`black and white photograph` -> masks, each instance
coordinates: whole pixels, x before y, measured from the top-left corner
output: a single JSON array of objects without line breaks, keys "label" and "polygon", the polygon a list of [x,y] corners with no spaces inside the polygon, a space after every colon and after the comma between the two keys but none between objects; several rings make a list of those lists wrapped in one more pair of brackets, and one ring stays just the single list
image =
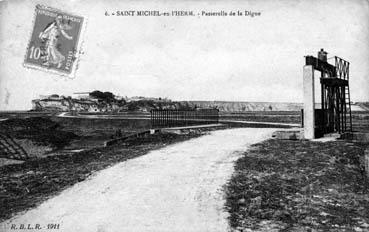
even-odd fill
[{"label": "black and white photograph", "polygon": [[0,0],[0,232],[280,232],[369,232],[369,0],[109,0]]}]

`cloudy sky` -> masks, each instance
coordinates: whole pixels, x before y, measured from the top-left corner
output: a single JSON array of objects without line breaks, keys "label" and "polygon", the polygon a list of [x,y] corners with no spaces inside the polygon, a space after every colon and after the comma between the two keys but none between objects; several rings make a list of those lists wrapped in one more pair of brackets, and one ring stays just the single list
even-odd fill
[{"label": "cloudy sky", "polygon": [[[77,0],[50,1],[34,0],[0,1],[0,110],[22,110],[31,108],[31,101],[40,95],[57,94],[70,95],[75,92],[90,91],[97,89],[125,96],[139,96],[166,97],[176,100],[215,100],[250,101],[302,102],[302,70],[304,62],[304,55],[314,55],[322,47],[329,52],[328,57],[336,55],[344,58],[351,62],[350,81],[352,101],[369,101],[369,0],[350,0],[304,1],[298,0],[268,1],[188,1],[121,1]],[[79,65],[74,78],[70,78],[24,67],[23,63],[33,26],[34,13],[36,4],[42,4],[79,15],[87,18],[86,29],[82,38],[83,42],[82,53],[79,58]],[[164,11],[181,10],[191,10],[196,13],[219,11],[247,11],[262,12],[259,17],[222,17],[218,16],[168,17],[105,17],[105,11],[111,12],[118,10],[160,10]]]}]

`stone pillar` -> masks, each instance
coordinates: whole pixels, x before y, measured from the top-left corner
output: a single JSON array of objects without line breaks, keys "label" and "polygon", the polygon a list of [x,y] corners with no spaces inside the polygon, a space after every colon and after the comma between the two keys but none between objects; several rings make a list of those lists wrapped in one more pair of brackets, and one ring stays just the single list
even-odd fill
[{"label": "stone pillar", "polygon": [[315,109],[314,76],[314,71],[313,66],[309,65],[305,65],[303,68],[303,95],[304,117],[304,138],[307,139],[314,139],[315,137]]}]

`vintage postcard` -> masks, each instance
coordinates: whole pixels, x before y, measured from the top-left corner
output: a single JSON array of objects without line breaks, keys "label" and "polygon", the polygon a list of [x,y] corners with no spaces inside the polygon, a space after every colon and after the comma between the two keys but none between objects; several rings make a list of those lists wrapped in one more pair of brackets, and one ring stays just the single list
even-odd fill
[{"label": "vintage postcard", "polygon": [[0,0],[0,232],[334,232],[369,232],[369,0],[145,0]]},{"label": "vintage postcard", "polygon": [[24,62],[25,66],[69,76],[73,76],[75,70],[77,65],[79,52],[81,43],[81,33],[84,22],[84,17],[74,15],[42,5],[36,5],[34,23],[30,40],[29,41],[27,51]]}]

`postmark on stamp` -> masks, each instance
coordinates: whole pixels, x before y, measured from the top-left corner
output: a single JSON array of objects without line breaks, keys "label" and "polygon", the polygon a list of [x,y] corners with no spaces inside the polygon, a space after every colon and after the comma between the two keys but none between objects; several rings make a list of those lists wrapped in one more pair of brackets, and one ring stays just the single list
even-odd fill
[{"label": "postmark on stamp", "polygon": [[24,66],[39,69],[72,77],[76,69],[81,43],[81,37],[83,26],[85,20],[84,17],[70,14],[56,9],[41,5],[36,5],[34,23],[32,33],[28,45],[27,51],[24,62]]}]

